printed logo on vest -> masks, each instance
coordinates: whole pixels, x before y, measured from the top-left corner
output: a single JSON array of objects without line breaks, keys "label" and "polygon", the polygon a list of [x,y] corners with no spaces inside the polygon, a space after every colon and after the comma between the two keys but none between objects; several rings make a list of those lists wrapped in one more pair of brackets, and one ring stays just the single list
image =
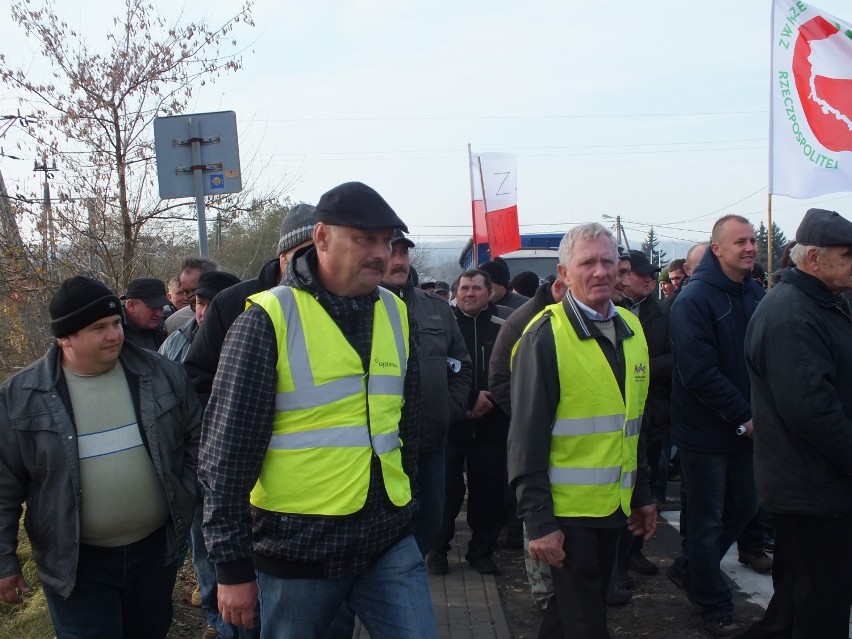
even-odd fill
[{"label": "printed logo on vest", "polygon": [[374,363],[380,367],[378,368],[399,368],[399,365],[397,363],[389,361],[380,361],[378,357],[374,358]]}]

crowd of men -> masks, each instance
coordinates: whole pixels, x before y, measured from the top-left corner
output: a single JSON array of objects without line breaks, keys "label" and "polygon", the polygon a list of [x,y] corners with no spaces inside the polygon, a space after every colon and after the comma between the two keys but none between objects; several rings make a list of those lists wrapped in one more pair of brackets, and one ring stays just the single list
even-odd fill
[{"label": "crowd of men", "polygon": [[[710,636],[847,638],[852,592],[852,550],[847,542],[852,516],[852,361],[852,222],[834,212],[812,208],[799,225],[790,264],[768,295],[755,273],[756,239],[748,219],[730,214],[715,222],[710,239],[661,271],[642,252],[620,249],[610,231],[598,223],[576,225],[561,240],[556,278],[516,274],[499,258],[460,274],[455,282],[418,283],[406,224],[374,189],[353,181],[325,192],[315,205],[296,205],[282,222],[277,256],[264,265],[257,278],[243,281],[206,259],[187,259],[169,285],[151,276],[132,279],[121,299],[96,279],[77,275],[62,281],[49,306],[54,342],[45,355],[0,386],[0,601],[17,604],[28,590],[16,552],[22,512],[57,638],[165,638],[172,620],[172,592],[184,549],[190,544],[207,622],[201,637],[351,638],[356,616],[372,637],[438,637],[426,575],[449,572],[448,554],[465,494],[471,535],[464,559],[480,574],[499,572],[493,553],[503,527],[510,545],[526,546],[532,596],[545,611],[539,638],[607,639],[606,607],[629,600],[630,572],[657,574],[642,548],[655,531],[674,447],[681,463],[683,550],[666,573],[699,610]],[[735,620],[730,588],[720,572],[720,560],[736,541],[741,563],[772,573],[775,592],[763,619],[747,629]]]}]

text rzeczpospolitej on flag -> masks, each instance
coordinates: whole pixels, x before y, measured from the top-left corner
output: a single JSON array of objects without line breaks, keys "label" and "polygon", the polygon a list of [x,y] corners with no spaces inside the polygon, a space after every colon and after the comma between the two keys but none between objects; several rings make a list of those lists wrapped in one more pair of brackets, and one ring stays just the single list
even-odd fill
[{"label": "text rzeczpospolitej on flag", "polygon": [[516,250],[520,247],[517,202],[517,159],[514,155],[503,153],[479,153],[471,155],[471,179],[473,202],[473,230],[474,242],[478,243],[489,242],[491,256],[495,257]]},{"label": "text rzeczpospolitej on flag", "polygon": [[769,193],[797,198],[808,198],[840,191],[852,191],[852,26],[800,0],[774,0],[772,15],[772,59],[770,133],[770,166]]}]

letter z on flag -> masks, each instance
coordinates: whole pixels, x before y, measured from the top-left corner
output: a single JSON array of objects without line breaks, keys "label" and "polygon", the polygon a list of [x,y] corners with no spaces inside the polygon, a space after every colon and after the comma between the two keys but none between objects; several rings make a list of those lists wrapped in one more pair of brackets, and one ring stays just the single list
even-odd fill
[{"label": "letter z on flag", "polygon": [[514,155],[503,153],[481,153],[471,155],[471,174],[473,201],[474,241],[480,243],[487,241],[490,246],[490,253],[493,258],[520,248],[517,203],[517,159]]},{"label": "letter z on flag", "polygon": [[772,14],[772,61],[769,157],[769,193],[797,198],[808,198],[841,191],[852,191],[852,26],[800,0],[774,0]]}]

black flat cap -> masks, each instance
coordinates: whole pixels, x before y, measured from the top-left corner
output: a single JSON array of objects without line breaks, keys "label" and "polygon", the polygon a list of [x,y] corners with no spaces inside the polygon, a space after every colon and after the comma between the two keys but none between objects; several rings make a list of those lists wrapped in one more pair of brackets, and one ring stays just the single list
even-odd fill
[{"label": "black flat cap", "polygon": [[619,258],[618,256],[619,261],[627,260],[630,261],[631,257],[629,252],[623,247],[619,245],[617,248],[618,250]]},{"label": "black flat cap", "polygon": [[317,221],[328,224],[344,226],[368,230],[391,229],[399,229],[408,233],[408,228],[389,205],[374,189],[360,182],[348,182],[335,187],[322,195],[316,207]]},{"label": "black flat cap", "polygon": [[632,271],[640,275],[655,275],[660,272],[661,268],[650,263],[649,259],[642,251],[634,250],[629,250],[629,257]]},{"label": "black flat cap", "polygon": [[798,243],[809,246],[821,247],[840,246],[852,246],[852,222],[835,212],[822,209],[811,208],[807,211],[795,234],[795,239]]},{"label": "black flat cap", "polygon": [[148,306],[152,308],[161,307],[170,303],[166,295],[166,287],[163,281],[156,278],[148,277],[140,277],[129,281],[124,299],[138,299],[144,302]]}]

